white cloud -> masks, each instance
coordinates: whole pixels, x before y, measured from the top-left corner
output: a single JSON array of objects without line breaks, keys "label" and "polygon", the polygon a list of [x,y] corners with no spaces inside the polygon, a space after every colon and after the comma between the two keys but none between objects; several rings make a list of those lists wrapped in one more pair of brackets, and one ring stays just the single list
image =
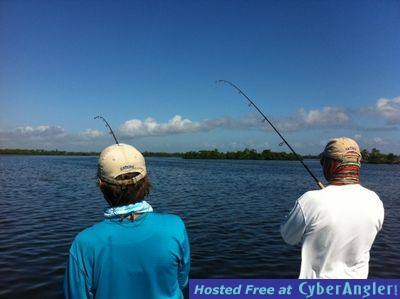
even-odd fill
[{"label": "white cloud", "polygon": [[79,133],[79,136],[83,137],[85,139],[95,139],[101,137],[102,137],[106,134],[105,133],[97,130],[88,129],[83,132]]},{"label": "white cloud", "polygon": [[193,121],[176,114],[172,119],[165,123],[159,123],[153,118],[148,118],[143,121],[136,119],[128,120],[118,129],[117,134],[126,138],[152,136],[169,135],[196,132],[202,132],[211,130],[217,128],[245,128],[261,126],[261,121],[254,116],[235,119],[229,117],[198,121]]},{"label": "white cloud", "polygon": [[373,143],[377,145],[384,145],[388,143],[381,138],[382,137],[374,137],[372,140]]},{"label": "white cloud", "polygon": [[380,98],[377,102],[375,106],[375,109],[377,113],[385,118],[389,123],[394,124],[400,124],[400,97],[396,97],[392,99]]},{"label": "white cloud", "polygon": [[35,140],[43,140],[51,138],[61,138],[65,136],[66,134],[65,130],[61,127],[57,126],[38,126],[36,127],[27,126],[23,127],[17,127],[15,130],[6,132],[7,135],[11,137],[22,137]]},{"label": "white cloud", "polygon": [[202,129],[202,125],[198,122],[194,122],[188,119],[183,118],[182,116],[176,115],[166,123],[159,123],[153,118],[148,118],[143,121],[142,120],[134,119],[126,121],[119,129],[118,131],[122,136],[127,137],[150,136],[163,135],[183,133],[193,132],[198,131]]},{"label": "white cloud", "polygon": [[[319,109],[306,110],[302,108],[297,112],[286,118],[275,119],[268,115],[268,117],[281,133],[304,131],[308,129],[313,130],[313,134],[318,129],[323,129],[325,135],[338,134],[337,130],[351,130],[352,134],[357,141],[376,146],[394,144],[395,141],[384,140],[378,137],[373,140],[372,132],[387,132],[397,130],[400,123],[400,96],[392,99],[380,98],[374,106],[352,109],[333,107],[323,107]],[[266,122],[262,123],[262,117],[255,112],[251,115],[239,118],[228,117],[200,120],[192,120],[179,115],[174,116],[166,122],[160,122],[150,116],[144,120],[134,119],[125,121],[115,132],[118,139],[129,139],[137,137],[162,136],[200,132],[206,132],[217,129],[250,129],[272,131],[271,126]],[[45,145],[48,149],[54,147],[63,148],[94,148],[103,146],[107,141],[108,130],[87,129],[79,133],[71,133],[59,126],[42,125],[40,126],[23,126],[8,130],[0,129],[0,143],[2,147],[41,148]],[[244,141],[227,146],[228,140],[224,147],[240,148]],[[385,120],[393,126],[378,124],[381,120]],[[327,140],[323,140],[321,144],[325,145]],[[371,121],[365,122],[365,117]]]},{"label": "white cloud", "polygon": [[[267,122],[263,123],[261,116],[255,115],[239,118],[226,117],[199,121],[193,121],[176,114],[172,119],[164,123],[160,123],[155,119],[150,117],[143,120],[135,119],[129,120],[122,124],[117,131],[117,135],[126,138],[167,135],[176,134],[207,131],[218,128],[228,128],[233,129],[260,128],[272,131],[271,127]],[[294,117],[280,121],[278,120],[272,120],[272,122],[280,131],[296,131],[305,128],[336,127],[348,125],[350,118],[343,109],[329,107],[325,107],[321,110],[316,110],[306,111],[302,108]]]},{"label": "white cloud", "polygon": [[300,119],[304,124],[307,127],[315,128],[320,127],[336,127],[346,125],[348,124],[350,119],[346,112],[342,109],[333,107],[325,107],[321,110],[311,110],[307,112],[303,109],[298,112]]},{"label": "white cloud", "polygon": [[65,131],[65,129],[59,126],[51,126],[43,125],[35,127],[31,126],[23,126],[15,128],[11,130],[0,130],[0,141],[1,147],[10,148],[53,148],[57,147],[62,148],[66,145],[66,141],[70,141],[71,136]]}]

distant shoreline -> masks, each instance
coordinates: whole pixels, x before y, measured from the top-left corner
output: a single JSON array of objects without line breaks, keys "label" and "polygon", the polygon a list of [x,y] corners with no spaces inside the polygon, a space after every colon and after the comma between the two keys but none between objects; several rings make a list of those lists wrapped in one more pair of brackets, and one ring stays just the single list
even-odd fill
[{"label": "distant shoreline", "polygon": [[33,155],[60,156],[95,156],[100,154],[101,153],[93,152],[73,152],[54,150],[32,149],[0,149],[0,155]]},{"label": "distant shoreline", "polygon": [[[191,151],[183,153],[177,152],[173,153],[159,152],[150,152],[146,151],[142,153],[146,157],[177,157],[185,159],[204,159],[227,160],[297,160],[297,157],[293,153],[279,152],[273,152],[267,149],[261,152],[258,152],[253,149],[246,149],[242,151],[230,152],[220,152],[216,149],[214,150],[209,150]],[[74,152],[55,150],[31,149],[0,149],[0,155],[11,155],[60,156],[99,156],[100,152]],[[400,164],[400,156],[392,154],[382,154],[378,149],[373,149],[370,153],[367,149],[362,151],[364,163],[379,164]],[[298,155],[302,159],[319,159],[319,156],[315,155]]]}]

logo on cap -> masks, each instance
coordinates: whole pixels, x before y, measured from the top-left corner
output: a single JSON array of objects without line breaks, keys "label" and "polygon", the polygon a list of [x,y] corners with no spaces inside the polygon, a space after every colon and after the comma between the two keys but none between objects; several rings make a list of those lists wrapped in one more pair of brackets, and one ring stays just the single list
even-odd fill
[{"label": "logo on cap", "polygon": [[134,170],[135,169],[134,165],[126,165],[122,167],[121,166],[120,170],[123,171],[131,169]]}]

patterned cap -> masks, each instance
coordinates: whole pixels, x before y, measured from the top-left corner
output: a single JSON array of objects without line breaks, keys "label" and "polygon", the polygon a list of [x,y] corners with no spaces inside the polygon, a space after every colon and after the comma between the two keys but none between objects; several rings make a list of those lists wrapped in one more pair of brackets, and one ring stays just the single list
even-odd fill
[{"label": "patterned cap", "polygon": [[353,162],[360,163],[361,155],[359,147],[357,143],[353,139],[346,137],[341,137],[339,138],[335,138],[329,141],[324,150],[323,155],[326,157],[330,158],[344,162]]}]

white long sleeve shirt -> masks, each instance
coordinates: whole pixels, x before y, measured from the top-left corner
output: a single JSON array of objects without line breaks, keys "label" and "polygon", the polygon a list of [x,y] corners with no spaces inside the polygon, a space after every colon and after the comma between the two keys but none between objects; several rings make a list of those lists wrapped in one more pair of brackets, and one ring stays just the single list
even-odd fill
[{"label": "white long sleeve shirt", "polygon": [[383,205],[377,194],[357,184],[340,186],[331,185],[321,190],[310,191],[301,196],[296,202],[294,207],[281,227],[281,233],[284,241],[292,245],[302,242],[302,258],[299,278],[307,279],[318,278],[347,279],[352,278],[359,279],[368,277],[370,252],[371,247],[377,234],[381,230],[384,218],[384,210]]}]

